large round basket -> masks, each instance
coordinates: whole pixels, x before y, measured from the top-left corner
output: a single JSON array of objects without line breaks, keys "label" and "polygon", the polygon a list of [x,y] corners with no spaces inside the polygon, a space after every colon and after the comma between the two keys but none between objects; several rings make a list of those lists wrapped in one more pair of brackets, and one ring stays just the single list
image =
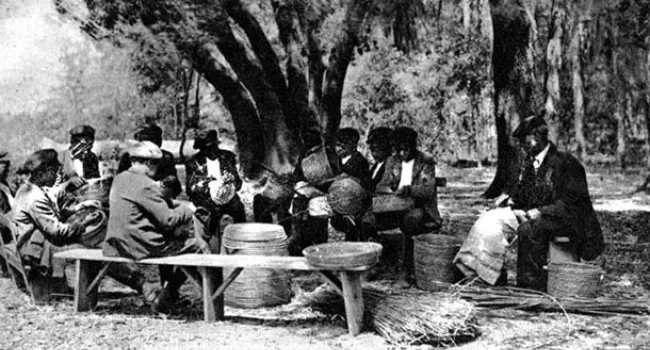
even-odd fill
[{"label": "large round basket", "polygon": [[319,183],[327,180],[333,178],[338,171],[337,166],[334,165],[338,163],[333,161],[332,156],[328,154],[327,149],[323,146],[319,146],[310,154],[303,158],[301,165],[305,179],[310,183]]},{"label": "large round basket", "polygon": [[372,210],[374,213],[397,212],[402,212],[407,211],[411,209],[416,205],[413,199],[409,197],[407,198],[399,197],[395,195],[379,195],[374,197],[373,196]]},{"label": "large round basket", "polygon": [[66,221],[68,224],[81,223],[87,218],[92,215],[96,218],[86,225],[84,232],[81,233],[80,241],[83,245],[89,248],[98,248],[105,238],[107,231],[108,215],[104,210],[96,208],[84,208],[72,214]]},{"label": "large round basket", "polygon": [[597,293],[603,276],[603,272],[601,268],[594,265],[582,263],[567,262],[565,263],[551,263],[548,268],[548,272],[547,291],[550,295],[558,297],[570,297],[568,296],[591,298],[595,297]]},{"label": "large round basket", "polygon": [[310,246],[304,249],[303,253],[310,265],[328,268],[349,268],[371,266],[377,263],[381,254],[382,248],[381,244],[370,242],[334,242]]},{"label": "large round basket", "polygon": [[333,182],[328,191],[327,198],[329,205],[334,212],[345,215],[354,215],[358,213],[368,204],[369,198],[369,194],[354,178],[343,178]]},{"label": "large round basket", "polygon": [[453,236],[436,234],[426,234],[413,237],[414,245],[415,280],[418,288],[429,291],[439,291],[445,289],[448,284],[456,282],[458,274],[454,265],[453,260],[460,247],[460,240]]},{"label": "large round basket", "polygon": [[109,195],[110,189],[113,181],[113,177],[106,177],[108,178],[89,179],[87,184],[75,190],[73,194],[76,198],[78,202],[89,200],[95,200],[99,201],[107,206],[108,205]]},{"label": "large round basket", "polygon": [[[262,269],[244,269],[239,276],[224,293],[225,303],[230,306],[242,308],[253,308],[274,306],[291,302],[291,283],[289,274],[285,270]],[[281,225],[257,223],[240,223],[227,226],[224,231],[222,249],[222,254],[261,255],[271,255],[284,256],[288,255],[286,235]],[[229,268],[224,268],[224,275],[228,275],[235,269]]]}]

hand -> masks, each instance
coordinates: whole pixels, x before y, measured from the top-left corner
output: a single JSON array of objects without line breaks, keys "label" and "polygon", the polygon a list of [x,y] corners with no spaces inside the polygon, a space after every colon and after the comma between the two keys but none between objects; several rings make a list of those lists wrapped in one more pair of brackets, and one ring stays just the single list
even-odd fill
[{"label": "hand", "polygon": [[191,213],[195,213],[197,210],[197,208],[194,203],[188,201],[184,204],[193,212]]},{"label": "hand", "polygon": [[168,175],[170,176],[166,176],[161,182],[162,186],[169,187],[171,187],[177,181],[177,177],[172,175]]},{"label": "hand", "polygon": [[539,209],[535,208],[531,209],[526,212],[526,217],[531,220],[539,219],[542,215],[542,213]]},{"label": "hand", "polygon": [[77,176],[75,176],[68,180],[66,186],[66,191],[70,192],[75,190],[87,184],[87,182],[84,178]]},{"label": "hand", "polygon": [[81,156],[92,148],[92,144],[84,142],[79,142],[70,148],[71,155],[73,158],[77,158],[81,157]]},{"label": "hand", "polygon": [[407,197],[411,196],[411,190],[412,190],[410,185],[406,185],[406,186],[401,187],[394,193],[399,197]]},{"label": "hand", "polygon": [[100,218],[100,214],[98,212],[94,212],[85,217],[87,218],[85,218],[81,223],[81,225],[83,225],[85,227],[89,226],[91,223],[95,222]]},{"label": "hand", "polygon": [[519,209],[514,209],[513,212],[517,219],[519,223],[521,223],[528,220],[526,211]]},{"label": "hand", "polygon": [[74,207],[74,211],[79,211],[86,208],[93,208],[100,209],[102,205],[100,201],[98,200],[87,200],[78,204]]}]

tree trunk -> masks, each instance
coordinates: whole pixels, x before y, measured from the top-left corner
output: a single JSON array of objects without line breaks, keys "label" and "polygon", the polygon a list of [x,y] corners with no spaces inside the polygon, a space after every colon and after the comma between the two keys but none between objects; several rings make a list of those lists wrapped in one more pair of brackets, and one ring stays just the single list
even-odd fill
[{"label": "tree trunk", "polygon": [[546,96],[545,109],[547,117],[549,120],[549,139],[557,144],[559,138],[558,117],[558,109],[561,97],[560,92],[560,80],[559,73],[562,66],[562,42],[564,34],[564,27],[566,19],[566,12],[564,7],[564,3],[560,1],[554,2],[551,17],[551,22],[549,36],[546,53]]},{"label": "tree trunk", "polygon": [[423,10],[423,5],[421,0],[397,0],[394,8],[395,14],[395,19],[393,23],[393,33],[395,45],[397,49],[405,53],[408,53],[418,48],[418,41],[417,30],[415,20]]},{"label": "tree trunk", "polygon": [[584,133],[584,120],[585,114],[584,97],[583,74],[583,62],[586,32],[587,28],[585,24],[591,16],[592,0],[586,0],[586,3],[581,2],[577,3],[576,9],[574,12],[574,28],[569,50],[571,65],[573,100],[574,118],[574,129],[577,146],[577,155],[580,160],[586,159],[586,149],[587,145]]},{"label": "tree trunk", "polygon": [[619,61],[618,32],[617,24],[615,20],[615,16],[611,14],[612,37],[613,41],[612,42],[611,60],[612,68],[612,86],[614,87],[615,105],[614,117],[617,123],[617,130],[616,165],[619,167],[624,169],[626,167],[625,154],[626,149],[625,130],[625,109],[624,105],[625,93],[623,87],[624,80],[619,75]]}]

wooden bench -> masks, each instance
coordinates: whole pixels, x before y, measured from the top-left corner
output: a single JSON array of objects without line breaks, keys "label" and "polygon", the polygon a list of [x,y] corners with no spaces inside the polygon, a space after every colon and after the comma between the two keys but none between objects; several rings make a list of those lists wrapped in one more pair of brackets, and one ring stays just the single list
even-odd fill
[{"label": "wooden bench", "polygon": [[[76,275],[77,279],[74,297],[74,305],[77,312],[93,310],[97,302],[97,288],[111,263],[132,263],[156,265],[171,265],[180,267],[202,291],[204,320],[210,322],[224,319],[224,302],[223,293],[245,268],[256,268],[315,271],[343,297],[349,334],[356,335],[361,332],[363,325],[363,313],[364,309],[361,282],[361,274],[373,266],[365,266],[341,270],[310,266],[305,257],[245,255],[187,254],[168,257],[146,259],[135,261],[125,258],[103,256],[100,249],[75,249],[55,254],[56,258],[76,260]],[[223,267],[235,268],[224,280]],[[196,269],[200,277],[196,278],[191,269]]]}]

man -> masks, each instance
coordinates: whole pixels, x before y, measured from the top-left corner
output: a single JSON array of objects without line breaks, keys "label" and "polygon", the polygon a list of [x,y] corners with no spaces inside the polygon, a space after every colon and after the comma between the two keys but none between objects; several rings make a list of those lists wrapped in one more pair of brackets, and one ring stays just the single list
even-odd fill
[{"label": "man", "polygon": [[[175,199],[182,191],[182,186],[178,177],[173,154],[171,152],[161,149],[163,156],[158,169],[158,173],[154,176],[154,180],[161,182],[161,189],[166,198]],[[134,134],[134,139],[139,142],[146,141],[152,142],[160,148],[162,145],[162,129],[154,125],[143,128],[138,131]],[[129,169],[131,165],[130,157],[128,151],[122,155],[119,163],[117,172],[120,173]]]},{"label": "man", "polygon": [[[159,147],[148,141],[139,143],[129,151],[132,164],[128,170],[119,174],[115,178],[110,192],[109,201],[111,210],[108,222],[107,236],[103,246],[103,253],[107,256],[121,256],[136,260],[152,257],[156,257],[203,251],[207,252],[207,237],[194,237],[178,236],[182,231],[175,228],[191,223],[196,207],[190,202],[170,201],[164,197],[159,184],[153,180],[163,156]],[[182,271],[160,266],[160,278],[164,285],[164,289],[152,304],[152,310],[164,313],[178,296],[178,289],[186,279]],[[195,232],[196,236],[205,232]]]},{"label": "man", "polygon": [[512,135],[519,140],[527,156],[520,171],[517,182],[509,192],[508,207],[488,211],[479,218],[455,259],[456,265],[466,274],[470,276],[477,275],[491,285],[497,282],[499,268],[503,265],[503,258],[508,232],[516,232],[518,239],[517,286],[545,291],[547,275],[543,267],[547,264],[549,243],[555,236],[569,236],[572,251],[586,260],[592,260],[602,253],[604,246],[602,232],[594,211],[589,195],[584,167],[572,156],[557,150],[554,144],[548,140],[548,128],[542,116],[532,116],[524,120]]},{"label": "man", "polygon": [[[194,141],[194,148],[200,151],[186,162],[186,191],[191,201],[198,207],[204,208],[210,213],[208,229],[211,233],[218,233],[221,217],[226,214],[230,215],[235,223],[246,222],[246,216],[244,206],[237,192],[242,188],[242,182],[236,167],[236,156],[231,152],[220,149],[217,131],[212,129],[199,132]],[[220,244],[220,234],[213,234],[213,240],[210,244],[213,250],[218,251]]]},{"label": "man", "polygon": [[370,190],[374,192],[382,178],[386,168],[386,161],[392,152],[390,138],[392,131],[389,127],[378,127],[371,130],[368,135],[367,142],[372,158],[373,156],[374,163],[370,170]]},{"label": "man", "polygon": [[367,189],[369,186],[370,173],[369,175],[369,164],[365,157],[357,150],[360,134],[356,129],[350,128],[341,128],[336,135],[336,139],[335,150],[340,160],[340,173],[356,178],[363,187]]},{"label": "man", "polygon": [[[70,130],[70,144],[69,148],[61,153],[60,157],[62,165],[59,182],[61,183],[77,177],[81,179],[91,179],[100,177],[99,168],[99,164],[97,156],[91,150],[95,140],[95,129],[87,125],[77,125]],[[76,184],[80,185],[81,181]]]},{"label": "man", "polygon": [[441,228],[442,222],[437,205],[437,198],[435,162],[431,156],[417,150],[417,132],[407,127],[398,127],[393,132],[391,137],[396,155],[386,158],[385,172],[377,187],[377,193],[393,193],[398,196],[414,198],[415,207],[404,213],[376,216],[376,225],[382,229],[393,228],[398,225],[404,236],[404,268],[397,282],[397,287],[407,287],[413,282],[414,266],[414,246],[412,237],[423,233],[427,230]]},{"label": "man", "polygon": [[8,178],[10,166],[10,160],[7,151],[0,151],[0,212],[4,214],[8,213],[12,209],[14,200],[14,190],[10,186],[7,180]]},{"label": "man", "polygon": [[[70,182],[54,186],[61,166],[57,158],[57,152],[52,149],[45,149],[33,153],[26,162],[24,167],[30,174],[29,181],[19,189],[16,195],[13,217],[17,230],[17,248],[20,252],[24,264],[32,270],[30,279],[51,280],[62,280],[65,275],[65,263],[58,259],[53,259],[53,253],[62,250],[77,247],[84,243],[82,235],[89,224],[97,220],[97,216],[90,215],[80,222],[71,224],[65,223],[62,218],[67,215],[60,207],[64,192],[70,190],[74,190],[74,184]],[[122,267],[113,267],[109,272],[111,276],[134,289],[141,290],[144,279],[140,278],[129,270]],[[74,213],[88,207],[96,207],[100,204],[90,202],[83,202],[71,208]]]}]

